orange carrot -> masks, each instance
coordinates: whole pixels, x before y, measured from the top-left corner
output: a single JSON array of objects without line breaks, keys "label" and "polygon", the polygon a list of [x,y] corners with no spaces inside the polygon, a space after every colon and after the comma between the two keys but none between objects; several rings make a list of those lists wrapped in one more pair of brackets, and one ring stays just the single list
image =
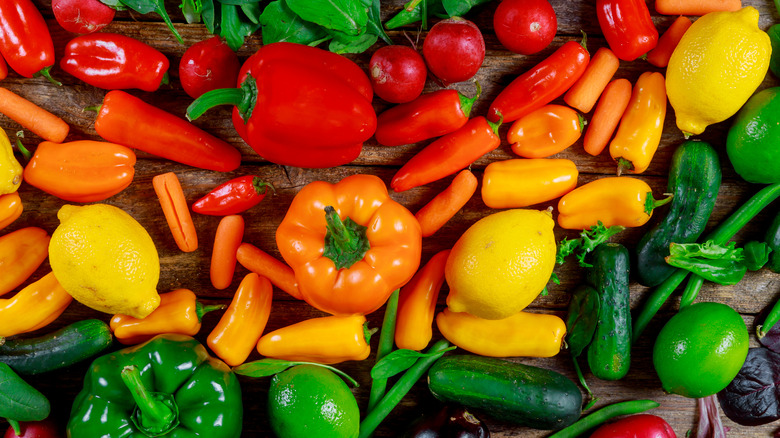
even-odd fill
[{"label": "orange carrot", "polygon": [[180,183],[176,175],[172,172],[158,175],[153,178],[153,187],[158,197],[164,214],[177,246],[184,252],[191,252],[196,250],[198,246],[198,242],[196,230]]},{"label": "orange carrot", "polygon": [[223,217],[220,221],[215,236],[210,267],[210,278],[213,286],[218,289],[225,289],[231,284],[235,269],[237,259],[236,253],[243,239],[245,225],[244,220],[240,215],[229,215]]},{"label": "orange carrot", "polygon": [[62,143],[65,139],[69,131],[69,125],[60,118],[26,99],[5,88],[0,87],[0,112],[42,138],[57,143]]},{"label": "orange carrot", "polygon": [[628,105],[632,91],[631,83],[626,79],[615,79],[607,85],[599,100],[584,137],[584,148],[586,152],[594,156],[599,155],[608,144],[624,112]]},{"label": "orange carrot", "polygon": [[599,97],[619,67],[620,60],[608,47],[601,47],[595,53],[582,75],[567,92],[564,97],[564,101],[570,106],[584,113],[589,112],[596,103]]},{"label": "orange carrot", "polygon": [[655,0],[655,9],[659,14],[668,15],[683,15],[700,16],[711,12],[726,11],[735,11],[742,8],[741,0]]},{"label": "orange carrot", "polygon": [[656,47],[648,52],[646,58],[648,62],[657,67],[662,68],[667,67],[671,55],[686,31],[691,26],[692,22],[688,17],[683,16],[679,16],[663,34],[659,39]]},{"label": "orange carrot", "polygon": [[433,235],[437,231],[462,208],[475,192],[477,187],[477,180],[473,173],[468,169],[464,169],[456,176],[448,187],[438,194],[415,214],[415,216],[420,224],[423,238]]},{"label": "orange carrot", "polygon": [[249,270],[269,279],[272,284],[297,299],[303,299],[299,291],[293,270],[287,265],[262,250],[251,244],[245,242],[239,245],[236,255],[238,263]]}]

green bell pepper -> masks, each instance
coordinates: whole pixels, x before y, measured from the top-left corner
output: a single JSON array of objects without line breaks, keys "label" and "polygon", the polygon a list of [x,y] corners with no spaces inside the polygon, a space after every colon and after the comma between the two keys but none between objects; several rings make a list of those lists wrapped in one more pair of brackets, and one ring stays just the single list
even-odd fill
[{"label": "green bell pepper", "polygon": [[99,357],[92,364],[85,377],[84,386],[74,401],[67,429],[69,438],[165,437],[176,438],[194,437],[229,438],[241,436],[243,413],[241,391],[237,377],[225,363],[209,355],[204,346],[189,336],[165,334],[156,337],[145,343]]}]

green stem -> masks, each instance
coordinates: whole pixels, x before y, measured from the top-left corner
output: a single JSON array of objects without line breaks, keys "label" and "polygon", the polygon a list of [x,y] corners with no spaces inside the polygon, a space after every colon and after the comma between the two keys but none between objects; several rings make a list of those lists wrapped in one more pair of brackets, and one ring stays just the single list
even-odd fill
[{"label": "green stem", "polygon": [[596,398],[586,382],[580,366],[576,357],[572,354],[571,356],[574,366],[576,374],[581,385],[586,391],[590,399],[584,410],[586,410],[593,406],[598,400],[598,398]]},{"label": "green stem", "polygon": [[666,204],[673,200],[673,195],[670,195],[663,199],[657,200],[653,197],[651,192],[648,192],[645,199],[645,213],[650,214],[656,208]]},{"label": "green stem", "polygon": [[459,92],[458,91],[458,95],[460,102],[460,106],[463,113],[466,118],[468,118],[472,109],[473,105],[478,98],[481,94],[481,86],[478,81],[474,81],[477,90],[475,96],[471,98],[468,97]]},{"label": "green stem", "polygon": [[593,428],[604,423],[609,420],[618,416],[637,414],[660,406],[660,404],[652,400],[631,400],[633,401],[620,402],[612,404],[598,410],[567,427],[553,434],[548,438],[573,438],[581,435]]},{"label": "green stem", "polygon": [[52,77],[50,73],[50,68],[51,70],[52,66],[48,66],[35,73],[34,76],[43,76],[53,84],[58,86],[62,86],[62,83]]},{"label": "green stem", "polygon": [[204,305],[200,302],[196,300],[196,314],[200,323],[204,315],[212,311],[225,309],[228,306],[224,304],[214,305]]},{"label": "green stem", "polygon": [[763,324],[756,327],[756,334],[758,339],[763,338],[780,320],[780,298],[774,304],[767,315],[765,319]]},{"label": "green stem", "polygon": [[16,147],[23,156],[26,163],[30,161],[32,157],[32,153],[22,144],[21,140],[24,136],[24,131],[16,131]]},{"label": "green stem", "polygon": [[129,390],[143,418],[145,424],[149,424],[156,430],[167,430],[174,423],[176,415],[166,404],[154,397],[153,393],[149,392],[141,380],[140,372],[135,364],[124,367],[121,373],[122,380]]},{"label": "green stem", "polygon": [[193,101],[188,107],[186,111],[186,118],[191,121],[198,118],[211,108],[221,105],[234,105],[238,110],[245,124],[251,116],[257,99],[257,87],[255,79],[251,75],[247,75],[247,77],[239,88],[235,88],[215,89],[205,93]]},{"label": "green stem", "polygon": [[160,16],[169,28],[176,38],[180,44],[185,44],[181,36],[174,26],[169,16],[163,6],[163,2],[160,2],[158,7],[155,10]]},{"label": "green stem", "polygon": [[21,430],[20,426],[19,421],[8,418],[6,418],[6,419],[11,427],[13,428],[14,432],[17,436],[21,436]]},{"label": "green stem", "polygon": [[343,222],[333,206],[326,206],[324,210],[327,230],[324,241],[324,247],[323,256],[331,259],[334,263],[337,269],[348,268],[358,261],[362,259],[366,253],[370,248],[370,243],[366,235],[367,227],[357,224],[348,216]]},{"label": "green stem", "polygon": [[[391,295],[387,303],[379,340],[376,359],[377,362],[390,353],[393,349],[399,294],[399,290],[395,290]],[[387,379],[373,379],[370,391],[368,405],[368,411],[373,410],[376,405],[384,395],[387,384]]]},{"label": "green stem", "polygon": [[269,182],[265,182],[259,177],[254,177],[252,180],[252,185],[254,189],[257,194],[266,194],[269,187],[272,190],[274,194],[276,194],[276,190],[274,186]]},{"label": "green stem", "polygon": [[581,30],[582,37],[583,37],[580,43],[580,44],[587,52],[587,35],[585,31],[583,30]]}]

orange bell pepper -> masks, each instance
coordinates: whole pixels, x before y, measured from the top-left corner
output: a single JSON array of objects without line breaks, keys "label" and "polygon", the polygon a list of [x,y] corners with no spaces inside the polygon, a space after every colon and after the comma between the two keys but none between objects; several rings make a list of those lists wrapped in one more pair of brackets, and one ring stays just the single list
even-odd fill
[{"label": "orange bell pepper", "polygon": [[273,331],[262,336],[257,344],[257,352],[266,357],[294,361],[304,361],[325,364],[333,364],[351,360],[364,360],[370,355],[370,332],[365,328],[366,318],[362,315],[330,316],[309,319]]},{"label": "orange bell pepper", "polygon": [[30,284],[18,292],[11,299],[0,299],[0,338],[30,332],[44,327],[52,322],[61,315],[71,302],[72,298],[62,287],[51,272],[32,284]]},{"label": "orange bell pepper", "polygon": [[558,223],[562,228],[584,230],[596,225],[600,222],[607,227],[617,225],[628,227],[636,227],[644,225],[650,219],[653,209],[659,206],[671,201],[671,197],[655,200],[652,195],[652,190],[649,185],[640,179],[622,176],[624,177],[606,177],[592,181],[577,188],[563,196],[558,203]]},{"label": "orange bell pepper", "polygon": [[453,312],[446,308],[436,316],[437,327],[444,337],[455,345],[468,351],[482,356],[501,357],[553,357],[560,351],[566,331],[566,326],[563,320],[556,315],[531,313],[522,311],[507,318],[496,320],[487,320],[462,312]]},{"label": "orange bell pepper", "polygon": [[483,202],[489,207],[499,209],[524,207],[548,201],[560,197],[574,189],[577,185],[578,171],[574,162],[566,159],[512,159],[490,163],[485,169],[481,194]]},{"label": "orange bell pepper", "polygon": [[171,292],[160,294],[160,304],[154,311],[143,319],[121,314],[115,314],[110,321],[110,328],[119,342],[126,345],[132,345],[144,342],[159,334],[172,333],[194,336],[200,331],[203,314],[211,311],[225,308],[225,305],[217,305],[205,306],[197,300],[197,296],[189,289],[179,289]]},{"label": "orange bell pepper", "polygon": [[507,134],[507,140],[511,145],[512,151],[519,156],[526,158],[544,158],[561,152],[576,142],[582,134],[584,121],[581,115],[571,108],[562,105],[548,104],[515,121],[510,128]]},{"label": "orange bell pepper", "polygon": [[644,72],[638,79],[633,88],[631,99],[622,117],[616,134],[609,146],[610,155],[618,162],[618,176],[627,169],[637,174],[644,172],[648,167],[660,143],[666,111],[667,101],[664,76],[657,72]]},{"label": "orange bell pepper", "polygon": [[20,217],[23,211],[23,205],[20,196],[16,191],[5,195],[0,195],[0,230],[11,224]]},{"label": "orange bell pepper", "polygon": [[444,281],[444,269],[450,250],[443,250],[434,255],[422,269],[400,290],[395,333],[395,342],[398,348],[416,350],[421,350],[426,347],[432,338],[432,328],[438,296]]},{"label": "orange bell pepper", "polygon": [[132,149],[117,144],[88,140],[80,140],[60,144],[47,141],[41,142],[24,170],[24,179],[27,183],[59,198],[67,201],[84,203],[104,200],[124,190],[133,181],[136,156]]},{"label": "orange bell pepper", "polygon": [[409,281],[419,267],[422,241],[420,225],[412,213],[403,206],[390,198],[386,187],[380,178],[372,175],[358,174],[347,177],[335,184],[319,181],[308,184],[294,198],[286,215],[277,229],[276,240],[281,255],[294,272],[300,294],[306,302],[322,311],[336,315],[362,315],[370,313],[382,306],[393,292]]},{"label": "orange bell pepper", "polygon": [[269,280],[253,272],[245,276],[238,288],[231,303],[216,326],[208,336],[207,343],[213,352],[230,366],[236,366],[243,363],[257,344],[265,328],[270,315],[273,291],[273,286]]},{"label": "orange bell pepper", "polygon": [[29,278],[48,256],[48,245],[50,237],[45,230],[37,227],[26,227],[0,237],[0,297],[20,285]]}]

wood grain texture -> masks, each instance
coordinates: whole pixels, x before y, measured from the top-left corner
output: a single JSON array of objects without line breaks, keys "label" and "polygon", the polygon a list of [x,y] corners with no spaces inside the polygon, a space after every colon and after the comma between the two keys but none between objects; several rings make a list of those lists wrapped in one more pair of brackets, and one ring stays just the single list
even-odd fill
[{"label": "wood grain texture", "polygon": [[[156,174],[172,171],[179,177],[190,204],[221,182],[238,175],[255,174],[274,184],[278,192],[245,214],[246,225],[245,240],[278,257],[274,234],[296,192],[314,179],[335,182],[352,173],[374,173],[388,184],[399,167],[430,142],[387,148],[369,139],[357,161],[335,169],[304,169],[270,164],[239,139],[232,126],[229,108],[215,108],[194,124],[236,146],[243,155],[243,166],[231,173],[218,173],[180,165],[139,152],[135,180],[129,188],[104,202],[124,208],[148,230],[159,250],[162,271],[159,284],[160,292],[189,287],[206,303],[228,303],[247,270],[239,266],[231,286],[221,291],[211,287],[208,273],[213,237],[220,218],[194,214],[200,245],[197,251],[183,254],[174,243],[150,182]],[[513,79],[539,62],[568,40],[579,39],[581,30],[587,33],[590,54],[605,44],[595,17],[595,1],[552,0],[559,21],[558,35],[550,46],[534,56],[515,55],[502,48],[491,29],[495,1],[475,9],[467,17],[482,28],[487,46],[486,60],[476,77],[484,91],[471,114],[484,116],[492,99]],[[631,371],[625,379],[615,382],[600,381],[586,372],[590,386],[600,399],[597,407],[623,400],[650,398],[662,403],[653,413],[664,417],[681,437],[695,425],[695,400],[664,394],[652,366],[652,340],[666,319],[675,313],[680,293],[665,305],[634,349]],[[148,102],[181,116],[191,100],[179,86],[177,66],[187,46],[210,36],[203,25],[185,24],[175,2],[166,5],[186,45],[179,44],[155,14],[143,16],[124,11],[105,30],[138,38],[165,53],[171,61],[171,85],[152,93],[131,91]],[[55,66],[51,73],[65,84],[58,88],[42,78],[25,79],[12,72],[1,84],[63,118],[72,128],[67,140],[99,139],[93,127],[95,114],[82,109],[100,104],[106,91],[86,85]],[[757,314],[780,297],[780,276],[765,270],[749,274],[735,287],[706,284],[698,300],[724,302],[741,312],[750,329]],[[760,188],[738,179],[725,155],[725,134],[730,124],[729,120],[709,127],[701,138],[711,142],[719,152],[725,177],[708,229],[712,228]],[[64,426],[88,364],[82,363],[59,372],[45,374],[30,381],[52,400],[52,416]],[[483,204],[478,192],[440,231],[423,241],[423,263],[440,250],[450,248],[461,234],[478,219],[494,212]],[[39,226],[52,233],[58,224],[56,213],[65,202],[25,184],[19,189],[25,208],[22,217],[1,233],[29,226]],[[265,413],[268,379],[241,378],[245,410],[244,437],[270,437]],[[379,437],[398,436],[418,414],[438,406],[422,379],[377,431]],[[641,177],[659,194],[665,190],[667,170],[675,147],[684,140],[675,125],[673,109],[669,106],[661,144],[649,169]],[[584,278],[582,269],[570,262],[556,270],[562,282],[532,304],[531,310],[565,316],[570,291]],[[605,154],[594,158],[582,151],[582,140],[556,156],[576,161],[580,174],[580,184],[615,173],[615,163]],[[276,289],[268,330],[324,314]],[[452,177],[390,196],[415,212],[449,184]],[[362,384],[354,392],[362,409],[366,407],[370,382],[369,371],[375,359],[373,355],[366,360],[338,365]],[[111,318],[74,302],[55,323],[29,336],[41,334],[85,318]],[[550,434],[492,420],[488,415],[482,415],[494,437],[542,437]],[[48,0],[35,0],[51,30],[58,60],[71,35],[61,29],[53,18]],[[760,238],[778,208],[777,203],[757,216],[735,239],[739,242]],[[568,353],[547,359],[511,358],[518,362],[554,369],[576,380]],[[502,145],[471,165],[480,180],[485,166],[494,161],[515,158],[505,138],[508,125],[501,127]],[[743,5],[755,6],[760,12],[760,28],[765,29],[780,19],[771,1],[743,0]],[[732,437],[770,436],[779,426],[743,427],[724,419]],[[662,71],[641,60],[622,63],[616,76],[634,81],[643,71]],[[388,33],[397,44],[408,44],[407,35],[420,43],[426,34],[411,26]],[[631,248],[649,226],[624,231],[617,239]],[[649,289],[632,282],[631,301],[633,310],[642,304]],[[237,52],[243,61],[261,46],[260,35],[255,35]],[[199,338],[203,342],[219,318],[219,311],[206,315]],[[401,8],[402,0],[383,1],[383,22]],[[676,17],[657,15],[648,1],[656,25],[662,33]],[[365,69],[373,52],[382,42],[364,54],[348,56]],[[9,134],[21,129],[17,124],[0,114],[0,124]],[[384,313],[380,310],[368,316],[371,326],[379,328]],[[452,85],[465,94],[474,94],[475,86],[467,82]],[[27,131],[23,142],[31,149],[41,140]],[[768,74],[760,89],[780,85],[778,79]],[[577,233],[556,228],[556,238],[571,237]],[[29,281],[39,278],[50,270],[45,263]],[[374,107],[379,113],[389,105],[375,98]],[[443,308],[447,289],[445,284],[437,308]],[[429,80],[426,92],[439,88]],[[555,207],[555,201],[534,208]],[[255,352],[249,360],[260,358]],[[434,338],[440,337],[434,326]]]}]

